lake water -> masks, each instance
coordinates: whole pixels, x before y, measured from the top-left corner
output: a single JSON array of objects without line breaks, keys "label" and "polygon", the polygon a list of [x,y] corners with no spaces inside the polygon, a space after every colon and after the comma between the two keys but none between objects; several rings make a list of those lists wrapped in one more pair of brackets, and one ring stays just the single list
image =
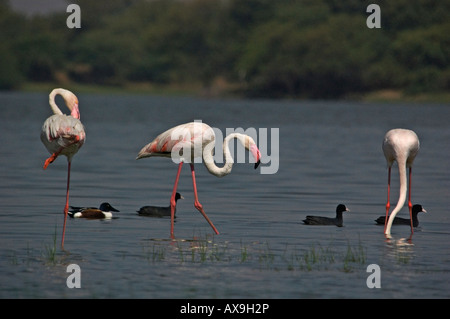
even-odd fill
[{"label": "lake water", "polygon": [[[51,113],[47,94],[29,93],[0,93],[0,235],[0,298],[450,298],[450,292],[450,159],[450,105],[443,104],[330,102],[220,99],[209,99],[136,95],[101,95],[79,94],[81,118],[86,130],[86,142],[72,161],[70,204],[76,206],[97,206],[105,200],[121,211],[111,220],[68,219],[64,252],[60,248],[67,169],[66,157],[60,157],[44,171],[41,166],[49,155],[39,138],[41,125]],[[276,174],[262,174],[249,163],[234,164],[232,174],[220,179],[210,175],[202,164],[196,164],[197,182],[200,201],[221,235],[216,235],[194,207],[189,165],[184,165],[178,190],[186,198],[178,202],[174,241],[169,239],[170,219],[141,217],[135,211],[145,205],[168,206],[177,166],[167,158],[135,159],[138,151],[160,133],[174,125],[199,119],[225,132],[227,128],[279,129],[279,154],[279,166]],[[383,227],[375,225],[374,220],[385,212],[387,169],[381,146],[385,131],[397,127],[412,128],[420,138],[421,148],[413,167],[412,203],[421,203],[429,213],[419,214],[420,226],[409,241],[410,229],[406,226],[393,226],[392,239],[387,240],[383,234]],[[303,225],[302,220],[306,215],[333,216],[338,203],[345,203],[351,211],[344,214],[344,227]],[[80,268],[81,288],[67,288],[68,264],[77,264]],[[366,269],[371,264],[378,264],[380,288],[368,288],[367,279],[372,273]],[[396,203],[398,192],[398,172],[395,165],[392,180],[392,207]],[[407,216],[407,206],[397,216]]]}]

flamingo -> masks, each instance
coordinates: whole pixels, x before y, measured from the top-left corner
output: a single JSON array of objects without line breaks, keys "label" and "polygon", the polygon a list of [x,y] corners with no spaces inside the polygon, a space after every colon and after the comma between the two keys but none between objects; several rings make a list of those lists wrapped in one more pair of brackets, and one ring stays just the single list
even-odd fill
[{"label": "flamingo", "polygon": [[194,159],[200,157],[209,172],[213,175],[220,177],[227,175],[231,172],[234,161],[229,150],[228,144],[231,139],[237,139],[246,149],[250,151],[255,160],[255,170],[260,163],[261,154],[254,140],[248,135],[237,133],[232,133],[225,137],[223,144],[223,150],[225,158],[225,163],[223,167],[219,168],[214,162],[213,155],[213,151],[215,147],[215,134],[213,130],[209,125],[199,122],[191,122],[176,126],[160,134],[151,142],[143,147],[138,154],[137,159],[155,156],[172,158],[174,162],[179,161],[178,170],[175,181],[170,202],[171,212],[171,229],[170,234],[172,239],[174,239],[174,220],[176,201],[176,193],[183,162],[189,162],[190,164],[194,194],[194,206],[203,216],[218,236],[219,232],[205,213],[203,207],[198,199],[194,165]]},{"label": "flamingo", "polygon": [[[43,168],[44,170],[60,155],[64,155],[67,157],[68,167],[66,197],[66,203],[64,209],[64,220],[61,247],[64,250],[64,245],[65,229],[69,206],[69,192],[70,174],[72,157],[77,153],[80,147],[84,144],[86,136],[83,125],[80,120],[80,114],[78,106],[78,99],[71,91],[61,88],[53,89],[49,96],[49,103],[54,115],[50,116],[43,124],[40,137],[43,144],[52,155],[45,161]],[[71,113],[70,115],[64,115],[55,102],[55,98],[58,94],[62,96]]]},{"label": "flamingo", "polygon": [[[408,205],[410,214],[411,235],[413,232],[412,209],[411,196],[411,186],[412,164],[419,150],[419,139],[417,135],[414,131],[406,129],[392,129],[385,134],[382,147],[388,166],[388,183],[385,224],[384,233],[389,236],[391,233],[391,227],[396,215],[401,209],[406,201],[407,185],[407,180],[406,171],[409,167]],[[388,217],[390,206],[390,186],[391,168],[394,161],[398,163],[400,185],[399,198],[396,206],[389,217]]]}]

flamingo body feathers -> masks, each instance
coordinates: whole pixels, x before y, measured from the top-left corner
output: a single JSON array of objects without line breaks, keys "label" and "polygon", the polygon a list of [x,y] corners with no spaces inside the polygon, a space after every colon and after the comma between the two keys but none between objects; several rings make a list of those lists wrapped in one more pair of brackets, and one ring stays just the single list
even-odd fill
[{"label": "flamingo body feathers", "polygon": [[[215,140],[215,136],[214,132],[210,126],[204,123],[190,122],[191,123],[182,124],[172,128],[160,134],[151,142],[142,148],[136,159],[155,156],[166,157],[171,157],[175,156],[186,162],[193,162],[195,158],[201,157],[203,149],[206,145]],[[194,150],[189,154],[184,154],[184,150]]]},{"label": "flamingo body feathers", "polygon": [[393,162],[396,161],[400,165],[406,165],[406,167],[411,167],[420,147],[419,139],[417,135],[414,131],[406,129],[392,129],[386,133],[383,143],[382,147],[388,166],[392,166]]},{"label": "flamingo body feathers", "polygon": [[64,114],[60,115],[55,114],[49,117],[43,124],[40,137],[42,142],[50,153],[52,154],[56,153],[64,155],[70,160],[78,151],[84,143],[86,137],[83,125],[80,120]]}]

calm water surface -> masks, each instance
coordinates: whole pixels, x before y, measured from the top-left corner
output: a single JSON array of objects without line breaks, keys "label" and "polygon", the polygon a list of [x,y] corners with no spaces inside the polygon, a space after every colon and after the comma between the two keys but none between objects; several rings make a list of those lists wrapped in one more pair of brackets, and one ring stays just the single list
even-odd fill
[{"label": "calm water surface", "polygon": [[[346,102],[249,101],[121,95],[97,95],[79,94],[81,117],[87,132],[86,143],[73,159],[70,204],[76,206],[97,206],[105,200],[121,211],[110,221],[68,219],[64,252],[60,250],[67,167],[65,157],[59,157],[45,172],[41,167],[49,155],[39,139],[41,125],[50,114],[47,94],[17,93],[0,93],[0,235],[0,298],[365,298],[450,298],[450,217],[449,213],[450,173],[450,105],[428,104],[381,104]],[[192,184],[188,166],[183,168],[179,188],[185,199],[178,204],[174,241],[169,240],[170,219],[141,217],[135,211],[144,205],[168,206],[177,166],[168,159],[158,158],[135,160],[138,151],[161,132],[178,124],[198,119],[225,132],[226,128],[279,128],[279,168],[276,174],[262,174],[249,163],[235,164],[230,175],[220,179],[209,174],[201,163],[196,166],[199,196],[206,212],[220,232],[217,237],[193,206]],[[413,167],[413,202],[422,204],[429,213],[419,215],[420,226],[409,241],[409,227],[394,226],[391,240],[385,240],[382,226],[375,226],[374,219],[383,214],[386,196],[387,171],[381,145],[385,131],[397,127],[415,129],[421,141],[421,148]],[[344,216],[344,227],[306,226],[300,221],[308,214],[332,216],[338,203],[345,203],[352,211]],[[73,263],[81,267],[81,289],[68,289],[66,266]],[[369,264],[379,264],[381,271],[381,289],[369,289],[366,283]],[[392,181],[394,203],[398,195],[398,177],[395,169]],[[406,206],[398,215],[407,216]]]}]

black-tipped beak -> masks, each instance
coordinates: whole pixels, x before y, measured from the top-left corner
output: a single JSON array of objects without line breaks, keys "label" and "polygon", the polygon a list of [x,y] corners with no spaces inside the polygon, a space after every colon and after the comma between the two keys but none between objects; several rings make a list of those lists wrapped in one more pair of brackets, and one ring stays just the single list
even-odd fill
[{"label": "black-tipped beak", "polygon": [[260,164],[260,160],[258,160],[255,164],[254,168],[257,169]]},{"label": "black-tipped beak", "polygon": [[120,211],[111,206],[111,210],[110,211],[116,212],[120,212]]}]

